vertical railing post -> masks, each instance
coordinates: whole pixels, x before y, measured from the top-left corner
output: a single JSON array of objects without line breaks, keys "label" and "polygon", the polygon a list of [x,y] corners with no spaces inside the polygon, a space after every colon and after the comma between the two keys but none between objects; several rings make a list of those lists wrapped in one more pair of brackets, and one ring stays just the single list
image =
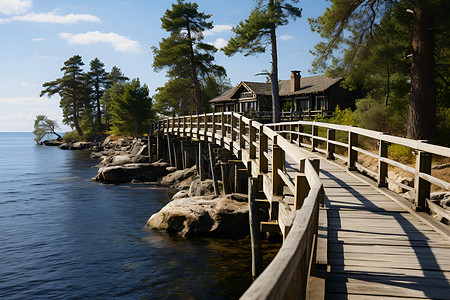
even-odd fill
[{"label": "vertical railing post", "polygon": [[379,141],[379,148],[378,169],[378,174],[377,183],[379,187],[386,187],[387,185],[388,169],[388,165],[387,163],[382,161],[383,158],[387,158],[388,156],[388,142],[385,141],[381,139]]},{"label": "vertical railing post", "polygon": [[[256,203],[257,187],[259,186],[258,182],[258,178],[253,178],[249,174],[248,181],[248,191],[249,213],[249,219],[251,238],[252,262],[252,276],[254,281],[263,271],[263,260],[261,244],[259,223],[258,218],[258,209]],[[247,167],[251,170],[251,165]],[[251,164],[251,162],[248,163]]]},{"label": "vertical railing post", "polygon": [[197,136],[196,136],[199,141],[200,139],[200,116],[198,113],[196,117],[197,123]]},{"label": "vertical railing post", "polygon": [[[289,128],[288,126],[290,132],[289,133],[289,140],[292,144],[292,139],[293,135],[292,133],[293,129],[293,125],[291,124],[290,123]],[[291,119],[292,121],[292,118]]]},{"label": "vertical railing post", "polygon": [[416,151],[416,170],[414,182],[415,190],[415,209],[418,211],[422,211],[426,210],[427,204],[425,199],[430,198],[430,182],[420,177],[420,173],[431,174],[432,154],[421,151]]},{"label": "vertical railing post", "polygon": [[273,146],[272,157],[272,179],[273,195],[282,195],[283,191],[283,180],[278,173],[278,170],[283,170],[285,162],[284,157],[284,152],[280,146],[274,144]]},{"label": "vertical railing post", "polygon": [[318,145],[318,141],[320,141],[314,137],[317,137],[318,135],[318,129],[319,129],[317,125],[312,125],[312,152],[315,152]]},{"label": "vertical railing post", "polygon": [[268,139],[267,135],[263,132],[264,125],[261,125],[259,129],[259,172],[262,173],[267,173],[268,171],[268,160],[264,153],[268,151]]},{"label": "vertical railing post", "polygon": [[249,158],[252,159],[256,159],[256,148],[254,144],[256,141],[256,129],[257,128],[253,127],[253,122],[254,121],[250,120],[249,125]]},{"label": "vertical railing post", "polygon": [[234,143],[236,139],[236,130],[235,132],[236,124],[236,120],[233,113],[230,115],[231,121],[231,137],[230,150],[233,154],[234,153],[233,148],[234,150]]},{"label": "vertical railing post", "polygon": [[349,170],[352,170],[356,169],[356,164],[358,155],[357,151],[353,149],[353,147],[357,147],[358,143],[358,134],[353,132],[352,132],[351,128],[349,131],[348,144],[348,164],[347,166]]},{"label": "vertical railing post", "polygon": [[300,148],[301,146],[301,145],[303,142],[303,136],[302,134],[304,129],[302,124],[298,124],[298,138],[297,143]]},{"label": "vertical railing post", "polygon": [[148,143],[149,162],[150,163],[154,162],[153,161],[152,144],[152,137],[154,129],[154,123],[151,123],[149,126]]},{"label": "vertical railing post", "polygon": [[215,144],[216,140],[215,142],[216,126],[216,116],[214,111],[212,114],[212,143]]},{"label": "vertical railing post", "polygon": [[203,115],[204,119],[204,141],[207,142],[208,142],[208,133],[207,135],[208,127],[208,118],[206,114]]},{"label": "vertical railing post", "polygon": [[221,136],[222,134],[221,141],[221,146],[223,149],[224,145],[224,138],[226,135],[225,118],[225,114],[223,111],[221,114]]},{"label": "vertical railing post", "polygon": [[327,154],[326,158],[332,160],[336,159],[335,158],[334,154],[335,152],[335,144],[331,142],[334,141],[335,141],[335,129],[327,128]]},{"label": "vertical railing post", "polygon": [[239,118],[239,149],[241,150],[245,148],[245,141],[244,137],[245,131],[245,123],[243,122],[243,118],[241,115]]},{"label": "vertical railing post", "polygon": [[310,190],[310,187],[306,177],[303,173],[302,175],[297,175],[295,179],[295,187],[294,202],[294,206],[295,210],[296,210],[300,209],[304,202]]}]

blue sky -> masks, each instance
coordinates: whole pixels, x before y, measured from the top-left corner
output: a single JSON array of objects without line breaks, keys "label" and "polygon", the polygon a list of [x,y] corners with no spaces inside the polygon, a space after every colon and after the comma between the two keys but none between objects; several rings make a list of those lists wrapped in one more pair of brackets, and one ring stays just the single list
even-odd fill
[{"label": "blue sky", "polygon": [[[161,28],[160,18],[174,1],[154,0],[83,0],[79,1],[57,0],[0,0],[0,35],[2,40],[0,50],[0,132],[11,131],[32,131],[35,115],[42,114],[57,120],[63,131],[70,131],[69,127],[62,124],[62,116],[58,96],[38,98],[43,83],[58,78],[63,74],[60,70],[65,60],[76,54],[81,55],[87,69],[91,60],[97,57],[104,63],[108,72],[115,64],[130,78],[138,78],[149,86],[151,95],[155,93],[156,88],[163,85],[167,79],[164,72],[156,73],[152,68],[153,57],[151,47],[157,46],[161,39],[169,35]],[[309,52],[320,39],[319,35],[310,31],[307,18],[320,16],[331,3],[324,0],[306,0],[299,3],[303,10],[303,17],[278,30],[279,79],[288,79],[292,70],[302,70],[302,76],[308,76],[313,58]],[[199,10],[212,15],[215,28],[211,31],[205,33],[205,42],[214,43],[219,47],[233,35],[230,29],[240,21],[246,18],[256,3],[252,0],[230,0],[224,1],[198,0]],[[246,57],[240,54],[227,58],[220,50],[216,55],[216,62],[225,67],[233,85],[243,80],[252,81],[265,81],[264,76],[254,76],[259,72],[270,69],[270,53]]]}]

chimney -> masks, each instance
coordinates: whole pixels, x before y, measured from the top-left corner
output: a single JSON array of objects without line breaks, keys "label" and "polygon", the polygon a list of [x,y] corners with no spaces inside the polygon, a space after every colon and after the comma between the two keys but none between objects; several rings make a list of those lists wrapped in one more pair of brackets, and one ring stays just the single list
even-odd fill
[{"label": "chimney", "polygon": [[291,71],[291,92],[294,92],[299,90],[301,86],[301,78],[300,71]]}]

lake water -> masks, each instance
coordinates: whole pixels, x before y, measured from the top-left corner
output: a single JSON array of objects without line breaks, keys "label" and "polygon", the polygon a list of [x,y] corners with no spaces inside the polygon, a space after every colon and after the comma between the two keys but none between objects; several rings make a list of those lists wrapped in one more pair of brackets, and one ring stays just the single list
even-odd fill
[{"label": "lake water", "polygon": [[238,298],[251,283],[251,265],[250,242],[248,238],[239,240],[201,239],[188,240],[180,237],[152,231],[144,231],[143,227],[150,216],[161,209],[169,201],[172,191],[155,186],[130,184],[118,185],[103,185],[89,180],[97,173],[96,160],[90,160],[88,151],[66,151],[55,148],[35,145],[32,133],[0,133],[0,299],[228,299]]}]

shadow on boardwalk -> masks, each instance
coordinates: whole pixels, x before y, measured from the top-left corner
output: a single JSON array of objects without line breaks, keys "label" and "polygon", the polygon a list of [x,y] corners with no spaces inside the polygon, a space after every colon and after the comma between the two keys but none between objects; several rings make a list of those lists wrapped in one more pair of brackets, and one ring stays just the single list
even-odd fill
[{"label": "shadow on boardwalk", "polygon": [[[328,188],[325,183],[328,226],[328,261],[331,266],[330,271],[327,275],[326,292],[329,299],[346,299],[351,295],[368,295],[392,297],[415,298],[449,299],[450,292],[448,256],[450,252],[449,244],[444,241],[439,245],[440,236],[430,230],[423,232],[425,225],[421,224],[419,220],[412,219],[407,212],[399,207],[395,210],[388,209],[396,203],[384,204],[391,200],[381,194],[375,195],[376,190],[369,191],[370,186],[352,187],[341,178],[326,170],[321,170],[321,174],[336,184]],[[345,195],[348,201],[334,200],[337,195]],[[437,242],[431,241],[432,237],[436,237]],[[338,174],[350,176],[342,171]],[[438,258],[435,253],[440,254]]]}]

